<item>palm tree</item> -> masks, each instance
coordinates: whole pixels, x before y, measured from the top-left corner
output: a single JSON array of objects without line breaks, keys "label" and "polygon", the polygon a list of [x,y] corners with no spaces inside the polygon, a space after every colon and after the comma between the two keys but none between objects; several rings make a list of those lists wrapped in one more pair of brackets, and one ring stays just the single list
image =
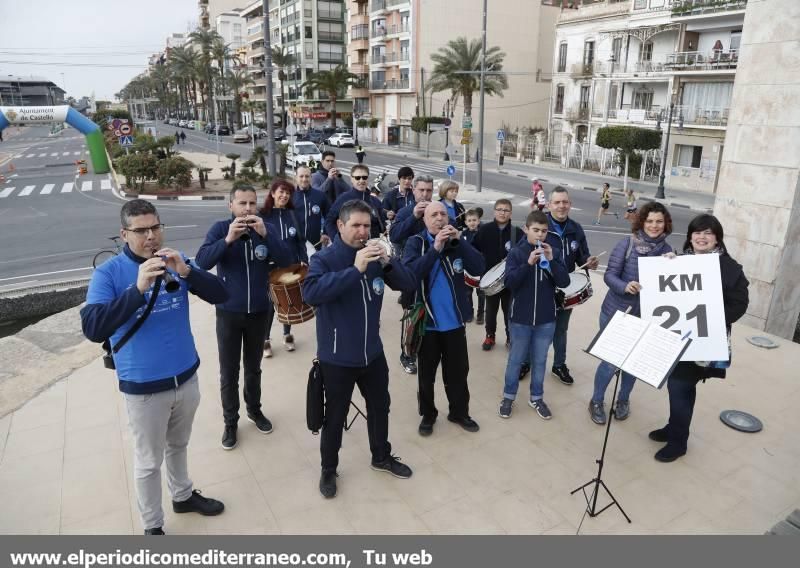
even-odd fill
[{"label": "palm tree", "polygon": [[[430,57],[434,65],[427,88],[433,92],[450,91],[453,98],[463,97],[465,115],[472,116],[473,93],[480,90],[480,76],[482,53],[482,43],[480,39],[469,40],[462,36],[448,42],[447,46],[440,49]],[[484,86],[484,93],[490,96],[497,95],[503,98],[503,90],[508,88],[507,76],[502,72],[505,53],[496,46],[487,48],[485,69],[492,74],[485,75]],[[470,150],[467,146],[467,157]]]},{"label": "palm tree", "polygon": [[[168,64],[174,78],[177,92],[179,99],[179,107],[183,108],[184,102],[190,106],[193,110],[193,114],[196,114],[197,89],[198,78],[203,76],[198,70],[201,66],[201,56],[196,52],[181,46],[170,49]],[[201,90],[201,99],[205,105],[205,95]]]},{"label": "palm tree", "polygon": [[278,78],[280,82],[281,106],[281,127],[286,129],[286,113],[285,88],[285,81],[287,78],[286,70],[294,65],[296,60],[294,54],[287,53],[282,46],[272,46],[271,52],[273,67],[278,69]]},{"label": "palm tree", "polygon": [[200,62],[206,89],[206,102],[208,114],[208,120],[213,114],[214,96],[213,81],[213,77],[211,65],[212,59],[212,52],[215,42],[221,40],[221,36],[214,30],[206,30],[198,28],[188,35],[193,45],[198,48],[201,56]]},{"label": "palm tree", "polygon": [[245,70],[235,69],[228,72],[225,82],[234,94],[234,107],[237,127],[241,129],[242,99],[242,94],[247,86],[253,84],[253,80]]},{"label": "palm tree", "polygon": [[356,83],[358,79],[357,75],[350,73],[345,65],[339,65],[335,69],[328,71],[321,71],[308,78],[300,87],[309,91],[318,90],[327,94],[329,98],[331,106],[331,114],[332,122],[331,126],[335,128],[337,119],[336,108],[337,99],[345,94],[348,88]]}]

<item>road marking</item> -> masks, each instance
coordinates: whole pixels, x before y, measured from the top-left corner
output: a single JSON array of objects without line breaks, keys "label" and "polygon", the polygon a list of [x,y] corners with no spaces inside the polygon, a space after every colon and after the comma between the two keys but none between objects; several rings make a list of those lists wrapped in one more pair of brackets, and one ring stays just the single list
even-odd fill
[{"label": "road marking", "polygon": [[22,197],[23,196],[27,196],[31,194],[35,188],[37,186],[33,185],[27,185],[29,186],[25,186],[18,196]]},{"label": "road marking", "polygon": [[64,182],[62,189],[61,188],[61,193],[67,193],[72,192],[74,185],[74,183],[70,182],[66,182],[65,184]]},{"label": "road marking", "polygon": [[55,184],[46,184],[40,193],[40,195],[45,195],[50,194],[55,186]]},{"label": "road marking", "polygon": [[14,187],[7,187],[9,188],[5,188],[1,193],[0,191],[0,198],[5,198],[9,196],[16,188]]},{"label": "road marking", "polygon": [[91,191],[92,189],[92,182],[90,181],[83,181],[81,185],[81,191],[84,192]]},{"label": "road marking", "polygon": [[101,190],[109,190],[112,188],[111,181],[108,179],[102,179],[101,182]]},{"label": "road marking", "polygon": [[58,157],[59,154],[56,151],[55,153],[51,153],[50,156],[53,157]]},{"label": "road marking", "polygon": [[69,156],[70,154],[70,152],[64,152],[63,151],[62,156]]},{"label": "road marking", "polygon": [[198,225],[189,225],[177,226],[169,225],[165,228],[173,229],[184,228],[196,228],[200,226]]},{"label": "road marking", "polygon": [[24,157],[28,158],[31,158],[35,157],[35,154],[31,153],[33,154],[29,154]]},{"label": "road marking", "polygon": [[47,153],[42,153],[37,157],[46,157],[47,155]]},{"label": "road marking", "polygon": [[73,152],[73,155],[78,156],[80,156],[82,152]]},{"label": "road marking", "polygon": [[44,273],[32,274],[14,277],[4,278],[0,279],[0,282],[6,281],[15,280],[26,278],[30,278],[42,276],[47,276],[57,274],[61,274],[71,272],[81,271],[92,270],[92,267],[81,268],[69,269]]}]

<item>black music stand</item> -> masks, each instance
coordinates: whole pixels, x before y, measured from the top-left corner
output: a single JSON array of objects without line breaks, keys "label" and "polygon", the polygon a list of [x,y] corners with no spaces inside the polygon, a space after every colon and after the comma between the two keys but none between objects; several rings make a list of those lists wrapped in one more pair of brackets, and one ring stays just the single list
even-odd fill
[{"label": "black music stand", "polygon": [[[621,370],[618,367],[615,372],[615,379],[614,388],[611,401],[611,407],[607,421],[605,434],[600,458],[596,462],[598,465],[598,471],[596,477],[573,490],[570,495],[582,490],[587,505],[586,512],[591,517],[599,516],[602,512],[614,505],[618,508],[628,522],[632,522],[620,504],[608,488],[602,478],[603,465],[612,421],[616,418],[615,406],[616,396],[621,374]],[[598,510],[597,503],[599,491],[601,486],[611,499],[611,502]],[[594,485],[591,495],[587,495],[585,490],[589,485]]]},{"label": "black music stand", "polygon": [[348,409],[348,414],[346,418],[345,428],[344,426],[345,431],[349,431],[356,419],[360,416],[366,420],[367,418],[364,412],[351,400],[350,405],[354,408],[356,412],[352,419],[348,421],[349,416],[350,412],[350,409]]}]

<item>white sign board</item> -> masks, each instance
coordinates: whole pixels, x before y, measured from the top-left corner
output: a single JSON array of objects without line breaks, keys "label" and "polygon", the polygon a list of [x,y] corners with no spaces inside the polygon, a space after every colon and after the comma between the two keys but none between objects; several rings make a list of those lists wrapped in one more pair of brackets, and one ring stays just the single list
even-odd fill
[{"label": "white sign board", "polygon": [[60,123],[65,122],[69,106],[25,106],[21,107],[5,106],[0,106],[0,110],[6,118],[10,124],[29,124],[52,123]]},{"label": "white sign board", "polygon": [[692,343],[682,357],[681,361],[725,361],[729,359],[722,292],[719,256],[714,254],[680,256],[672,259],[661,257],[639,258],[640,305],[642,319],[658,322],[662,327],[679,333],[682,337],[689,333]]}]

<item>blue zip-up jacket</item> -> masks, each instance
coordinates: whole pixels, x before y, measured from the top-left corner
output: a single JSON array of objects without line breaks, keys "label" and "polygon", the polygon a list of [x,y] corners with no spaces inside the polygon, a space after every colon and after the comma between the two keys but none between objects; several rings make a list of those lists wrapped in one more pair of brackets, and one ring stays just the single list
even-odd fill
[{"label": "blue zip-up jacket", "polygon": [[[189,317],[189,291],[211,304],[219,304],[227,300],[228,294],[222,281],[216,276],[200,269],[195,263],[185,280],[170,271],[181,288],[171,294],[161,285],[152,311],[142,325],[113,357],[121,391],[130,394],[146,394],[176,389],[194,375],[200,363],[192,335]],[[99,266],[92,275],[87,294],[87,304],[80,311],[83,334],[91,341],[100,343],[108,339],[113,348],[144,312],[152,294],[153,286],[142,295],[136,286],[140,264],[147,260],[134,254],[126,244],[123,252]]]},{"label": "blue zip-up jacket", "polygon": [[274,208],[267,214],[260,213],[265,223],[276,228],[280,239],[284,242],[286,249],[290,256],[291,264],[302,263],[308,263],[308,259],[306,247],[302,232],[298,226],[300,222],[295,211],[288,209]]},{"label": "blue zip-up jacket", "polygon": [[528,264],[528,258],[535,247],[525,240],[515,246],[506,258],[505,287],[511,291],[510,320],[514,323],[531,326],[546,324],[556,320],[556,312],[555,287],[567,287],[570,282],[569,274],[562,262],[554,256],[550,263],[549,272],[539,267],[539,262],[533,266]]},{"label": "blue zip-up jacket", "polygon": [[431,271],[437,262],[447,279],[459,319],[460,325],[464,325],[464,314],[470,314],[469,296],[472,290],[466,286],[464,279],[465,270],[474,276],[481,276],[486,268],[483,256],[466,241],[460,239],[458,246],[451,248],[445,247],[440,254],[426,238],[427,229],[407,239],[401,261],[411,269],[416,276],[418,282],[415,300],[424,302],[428,316],[436,326],[431,301],[431,287],[433,283],[430,278]]},{"label": "blue zip-up jacket", "polygon": [[416,279],[413,273],[396,259],[391,260],[385,267],[378,262],[371,262],[363,275],[353,264],[357,251],[343,242],[337,235],[331,246],[324,248],[311,257],[310,267],[302,286],[302,295],[305,302],[316,307],[317,356],[319,360],[331,364],[348,367],[365,367],[384,351],[380,335],[380,316],[385,284],[396,290],[411,292],[416,288]]},{"label": "blue zip-up jacket", "polygon": [[330,208],[330,203],[324,193],[312,187],[304,190],[297,186],[293,194],[293,203],[295,212],[301,233],[305,236],[306,240],[313,245],[320,242],[324,222]]},{"label": "blue zip-up jacket", "polygon": [[423,218],[417,218],[412,214],[416,203],[413,199],[408,205],[399,211],[390,227],[389,231],[390,241],[398,245],[404,246],[407,240],[412,236],[417,234],[425,229]]},{"label": "blue zip-up jacket", "polygon": [[253,230],[249,231],[251,238],[248,242],[238,239],[230,245],[224,242],[233,218],[216,222],[209,230],[196,256],[195,261],[199,267],[208,270],[216,266],[218,276],[222,279],[229,294],[229,299],[218,308],[225,311],[243,313],[257,313],[266,311],[269,307],[268,289],[271,261],[282,267],[292,263],[291,255],[282,241],[276,227],[267,225],[267,236],[263,238]]},{"label": "blue zip-up jacket", "polygon": [[554,258],[559,258],[570,273],[578,266],[585,264],[591,255],[586,237],[582,226],[568,217],[563,231],[559,232],[559,226],[550,213],[547,213],[549,224],[548,232],[545,242],[552,247]]},{"label": "blue zip-up jacket", "polygon": [[339,177],[333,178],[328,178],[328,171],[319,165],[317,171],[312,174],[311,184],[313,188],[319,190],[326,196],[331,204],[342,194],[351,190],[351,186],[344,179]]},{"label": "blue zip-up jacket", "polygon": [[396,185],[387,193],[382,202],[383,209],[387,211],[392,211],[396,214],[410,203],[414,203],[415,202],[412,190],[409,188],[403,196],[400,192],[399,185]]},{"label": "blue zip-up jacket", "polygon": [[339,216],[339,212],[344,203],[351,200],[362,200],[368,203],[371,207],[373,211],[371,222],[371,229],[370,234],[371,238],[376,238],[384,232],[385,228],[385,214],[383,208],[379,199],[371,195],[366,191],[362,192],[354,189],[339,196],[333,204],[326,219],[325,232],[331,239],[338,234],[338,230],[336,222]]}]

